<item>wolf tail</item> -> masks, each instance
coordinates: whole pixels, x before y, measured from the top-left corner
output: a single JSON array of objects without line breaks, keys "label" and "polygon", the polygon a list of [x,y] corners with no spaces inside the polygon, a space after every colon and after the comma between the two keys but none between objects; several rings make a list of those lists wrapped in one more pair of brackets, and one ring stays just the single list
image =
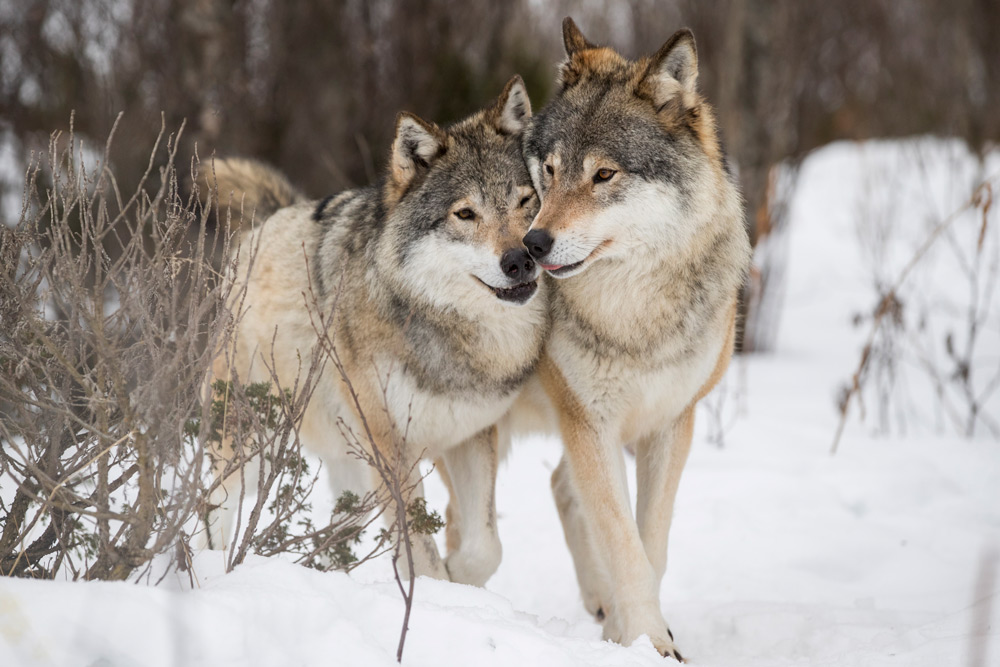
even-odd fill
[{"label": "wolf tail", "polygon": [[203,164],[197,178],[200,199],[203,204],[218,204],[220,216],[229,219],[232,227],[252,222],[261,223],[279,209],[305,200],[305,196],[280,172],[267,164],[247,158],[223,158]]}]

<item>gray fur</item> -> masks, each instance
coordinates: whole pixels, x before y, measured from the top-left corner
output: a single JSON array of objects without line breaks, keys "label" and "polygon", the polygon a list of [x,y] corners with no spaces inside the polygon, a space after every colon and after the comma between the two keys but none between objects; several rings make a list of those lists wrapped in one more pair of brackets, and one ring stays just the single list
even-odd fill
[{"label": "gray fur", "polygon": [[[543,329],[539,329],[536,341],[525,341],[538,350],[528,362],[501,374],[480,361],[492,352],[484,348],[480,320],[457,307],[450,309],[434,308],[406,285],[406,272],[427,269],[410,265],[410,250],[429,235],[455,238],[449,227],[449,208],[462,194],[475,193],[500,213],[512,215],[507,198],[513,185],[530,186],[530,180],[520,152],[520,135],[507,135],[480,123],[462,123],[447,129],[452,142],[415,186],[408,189],[391,214],[384,205],[385,184],[343,193],[317,210],[317,279],[325,299],[337,298],[336,286],[343,280],[356,286],[346,298],[372,304],[380,325],[403,334],[396,352],[421,389],[440,394],[467,392],[485,397],[511,396],[531,373],[540,353]],[[358,325],[349,316],[339,319],[339,333],[345,341],[356,341],[373,326],[369,319]],[[388,268],[378,263],[380,247],[390,246],[399,264]],[[537,208],[528,206],[520,215],[526,229]]]},{"label": "gray fur", "polygon": [[[267,380],[263,365],[272,365],[284,386],[290,386],[317,341],[309,304],[315,294],[336,347],[378,449],[388,461],[401,454],[419,495],[420,477],[411,464],[421,457],[440,458],[462,490],[456,501],[464,535],[460,546],[442,561],[431,538],[417,535],[414,551],[416,574],[482,585],[501,559],[493,496],[498,448],[496,423],[503,417],[539,360],[548,326],[547,297],[537,269],[518,264],[515,272],[505,270],[501,260],[507,250],[518,249],[538,206],[522,156],[519,126],[531,113],[521,79],[514,77],[495,104],[446,129],[401,113],[385,177],[377,184],[281,209],[245,240],[258,249],[251,268],[246,262],[237,269],[247,279],[246,308],[234,349],[221,351],[212,370],[217,378],[235,374],[245,381]],[[300,426],[304,442],[326,460],[328,471],[344,471],[346,455],[339,419],[367,445],[354,402],[337,370],[327,363]],[[222,487],[217,502],[228,513],[237,494]],[[225,522],[213,528],[224,545]]]},{"label": "gray fur", "polygon": [[[689,126],[684,125],[685,131],[678,133],[665,133],[657,124],[654,116],[624,104],[634,98],[633,92],[597,79],[589,79],[570,89],[537,113],[525,135],[524,146],[526,155],[540,158],[551,153],[558,141],[568,155],[579,156],[595,149],[603,151],[630,172],[652,182],[663,182],[676,186],[685,194],[689,185],[685,175],[698,160],[700,150]],[[581,160],[571,159],[569,177],[580,175]]]},{"label": "gray fur", "polygon": [[[553,404],[565,445],[564,456],[551,481],[586,608],[603,621],[605,638],[626,644],[645,633],[662,654],[681,659],[659,607],[660,583],[666,567],[666,547],[675,494],[690,445],[695,405],[724,373],[732,350],[737,295],[747,273],[750,256],[739,193],[718,143],[711,109],[696,92],[697,57],[690,31],[678,31],[653,57],[631,62],[610,49],[594,46],[568,18],[563,24],[567,58],[560,71],[561,92],[531,122],[524,139],[524,154],[543,203],[526,240],[536,260],[556,279],[552,288],[552,326],[538,376]],[[637,464],[637,501],[634,514],[629,502],[621,451],[625,444],[635,448]]]}]

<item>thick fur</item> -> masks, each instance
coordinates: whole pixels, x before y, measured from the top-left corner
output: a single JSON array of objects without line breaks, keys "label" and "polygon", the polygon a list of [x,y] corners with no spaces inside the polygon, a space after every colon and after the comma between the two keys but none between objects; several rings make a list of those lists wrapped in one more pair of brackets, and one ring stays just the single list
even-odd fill
[{"label": "thick fur", "polygon": [[[532,113],[520,77],[513,78],[494,105],[450,127],[440,128],[409,114],[401,113],[385,179],[378,185],[280,209],[245,241],[257,251],[248,280],[246,303],[235,348],[219,355],[214,370],[215,377],[238,376],[242,382],[268,380],[272,355],[281,384],[290,387],[317,339],[306,303],[310,293],[318,297],[321,312],[334,312],[329,329],[378,447],[391,461],[405,431],[405,469],[420,456],[438,459],[446,478],[457,482],[450,512],[462,542],[442,561],[431,537],[414,538],[416,574],[482,585],[501,560],[494,505],[494,487],[498,454],[497,422],[508,409],[539,360],[548,323],[547,297],[521,241],[539,206],[521,155],[521,131]],[[306,412],[300,435],[324,459],[335,487],[343,488],[353,475],[337,422],[341,419],[363,439],[363,429],[338,372],[328,363]],[[529,264],[517,280],[500,263],[507,251],[519,252]],[[223,520],[212,526],[213,543],[223,545],[231,526]],[[217,501],[232,513],[235,478]],[[229,161],[215,164],[219,181],[233,176]]]},{"label": "thick fur", "polygon": [[[659,588],[666,565],[667,540],[678,482],[690,448],[695,405],[723,375],[732,352],[737,295],[747,273],[750,254],[740,197],[720,150],[711,109],[696,92],[697,56],[690,31],[680,31],[654,56],[631,62],[609,48],[594,47],[568,18],[563,26],[567,57],[560,70],[561,92],[532,121],[524,137],[525,157],[543,204],[531,228],[551,237],[551,249],[531,252],[552,276],[553,324],[538,376],[555,409],[565,446],[564,457],[552,476],[552,486],[587,609],[604,620],[604,637],[626,645],[646,633],[661,653],[680,658],[659,606]],[[637,516],[633,520],[624,470],[623,445],[635,445],[638,473]],[[519,405],[537,406],[537,392],[532,390]]]}]

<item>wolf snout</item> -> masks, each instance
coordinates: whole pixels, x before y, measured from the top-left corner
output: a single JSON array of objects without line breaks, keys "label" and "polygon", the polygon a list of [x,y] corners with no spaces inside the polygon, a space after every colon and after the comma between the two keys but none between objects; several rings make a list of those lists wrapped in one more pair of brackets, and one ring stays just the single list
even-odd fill
[{"label": "wolf snout", "polygon": [[524,248],[518,248],[516,249],[510,249],[504,252],[500,260],[501,268],[505,276],[515,283],[522,283],[534,279],[535,262]]},{"label": "wolf snout", "polygon": [[524,237],[522,241],[532,258],[540,259],[549,253],[554,243],[554,239],[547,231],[540,229],[535,229],[528,232]]}]

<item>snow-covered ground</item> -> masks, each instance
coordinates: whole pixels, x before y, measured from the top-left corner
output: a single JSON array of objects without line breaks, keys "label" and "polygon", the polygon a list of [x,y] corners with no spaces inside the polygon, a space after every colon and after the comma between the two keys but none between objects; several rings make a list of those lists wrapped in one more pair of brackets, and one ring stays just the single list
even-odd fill
[{"label": "snow-covered ground", "polygon": [[[785,293],[776,350],[735,362],[721,391],[709,398],[726,426],[721,448],[706,437],[717,419],[702,407],[693,450],[680,490],[661,602],[681,650],[692,665],[736,667],[764,665],[1000,665],[997,555],[1000,551],[1000,442],[981,424],[972,439],[960,437],[951,413],[961,413],[961,401],[947,388],[948,409],[935,400],[926,361],[947,369],[943,341],[949,330],[958,345],[970,293],[993,306],[981,327],[971,376],[981,392],[1000,368],[1000,294],[972,289],[955,250],[974,251],[979,230],[977,218],[964,219],[901,293],[907,325],[887,406],[880,413],[877,391],[866,391],[864,423],[855,404],[837,454],[831,457],[838,391],[853,371],[870,322],[852,323],[856,315],[870,313],[877,300],[873,285],[895,276],[932,226],[967,199],[978,167],[959,144],[926,140],[914,143],[837,144],[820,151],[805,161],[792,204]],[[404,607],[386,562],[369,563],[351,576],[307,570],[279,560],[256,558],[225,576],[217,553],[202,553],[195,562],[193,591],[173,577],[160,585],[46,582],[0,579],[0,665],[392,665]],[[519,442],[499,475],[498,504],[504,561],[485,589],[419,579],[404,659],[408,665],[664,665],[645,639],[628,648],[600,641],[601,628],[583,609],[547,480],[561,453],[554,439]],[[443,511],[445,491],[433,475],[427,482],[429,504]],[[1000,237],[995,211],[983,246],[988,260]],[[1000,396],[995,393],[982,408],[989,419],[1000,420]],[[1000,175],[1000,155],[986,161],[984,175]]]}]

